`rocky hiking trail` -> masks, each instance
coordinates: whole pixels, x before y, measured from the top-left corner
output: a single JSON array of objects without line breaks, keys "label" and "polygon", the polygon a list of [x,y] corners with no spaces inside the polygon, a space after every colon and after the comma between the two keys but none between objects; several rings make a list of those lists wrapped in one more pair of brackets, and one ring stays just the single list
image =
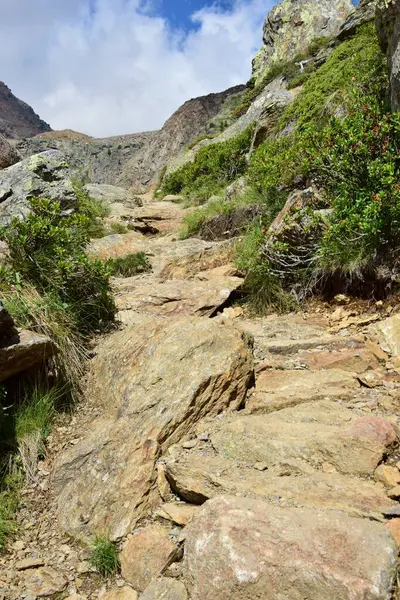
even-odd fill
[{"label": "rocky hiking trail", "polygon": [[[243,281],[231,260],[232,242],[206,242],[199,239],[178,240],[176,233],[185,211],[176,203],[145,200],[142,207],[114,206],[114,218],[130,220],[138,230],[93,241],[89,252],[99,257],[121,257],[144,250],[153,266],[151,273],[113,280],[121,328],[98,341],[86,380],[86,397],[73,416],[64,415],[48,438],[48,455],[40,462],[36,481],[24,490],[18,533],[8,553],[0,558],[0,597],[4,600],[51,598],[118,600],[251,600],[388,600],[397,598],[398,545],[400,541],[400,458],[399,446],[400,368],[400,313],[375,305],[364,311],[351,305],[320,307],[296,314],[252,318],[233,301]],[[121,573],[105,582],[90,566],[88,543],[97,534],[106,533],[120,545]]]}]

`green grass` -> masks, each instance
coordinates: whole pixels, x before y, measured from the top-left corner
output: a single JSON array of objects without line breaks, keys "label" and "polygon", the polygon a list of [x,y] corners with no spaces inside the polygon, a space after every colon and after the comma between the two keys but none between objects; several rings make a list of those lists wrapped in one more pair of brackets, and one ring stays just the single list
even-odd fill
[{"label": "green grass", "polygon": [[208,133],[200,135],[196,138],[186,147],[186,151],[188,151],[195,147],[196,145],[202,141],[207,139],[211,139],[215,138],[218,134],[219,133]]},{"label": "green grass", "polygon": [[[125,224],[118,222],[112,222],[110,223],[109,224],[109,229],[112,235],[113,234],[123,234],[128,233],[129,229],[128,228]],[[105,234],[108,235],[108,232]]]},{"label": "green grass", "polygon": [[94,539],[90,556],[90,563],[98,572],[102,577],[106,577],[116,572],[121,568],[116,545],[104,536],[98,536]]},{"label": "green grass", "polygon": [[9,473],[4,477],[0,477],[0,551],[4,549],[10,535],[16,532],[17,528],[16,519],[16,514],[20,500],[20,493],[24,479],[20,469],[14,462]]},{"label": "green grass", "polygon": [[112,275],[122,277],[129,277],[150,271],[151,269],[151,265],[145,253],[143,252],[139,252],[127,256],[127,257],[109,260],[108,264],[111,271]]}]

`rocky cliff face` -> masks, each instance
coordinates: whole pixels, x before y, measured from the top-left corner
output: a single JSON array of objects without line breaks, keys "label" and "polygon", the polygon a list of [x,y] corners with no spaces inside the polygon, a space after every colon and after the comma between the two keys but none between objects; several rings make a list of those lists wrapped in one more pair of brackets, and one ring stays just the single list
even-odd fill
[{"label": "rocky cliff face", "polygon": [[47,131],[51,131],[50,126],[37,115],[30,106],[13,95],[11,91],[4,83],[0,81],[0,133],[8,138],[28,138]]},{"label": "rocky cliff face", "polygon": [[93,182],[117,185],[131,189],[139,193],[156,184],[164,164],[179,153],[186,146],[198,136],[207,132],[211,121],[218,115],[226,101],[234,95],[242,92],[245,86],[236,86],[225,91],[189,100],[171,116],[160,131],[148,132],[103,139],[94,139],[70,132],[55,132],[17,142],[17,147],[23,156],[28,156],[54,148],[62,151],[70,164],[77,167]]},{"label": "rocky cliff face", "polygon": [[253,75],[257,81],[261,78],[271,64],[281,61],[293,60],[296,55],[304,53],[312,41],[319,37],[330,37],[338,33],[340,27],[354,8],[351,0],[299,0],[282,0],[268,15],[264,25],[263,34],[264,45],[253,61]]},{"label": "rocky cliff face", "polygon": [[390,73],[391,91],[391,99],[393,110],[399,110],[400,106],[400,0],[382,0],[378,2],[377,17],[377,29],[382,49],[387,54]]}]

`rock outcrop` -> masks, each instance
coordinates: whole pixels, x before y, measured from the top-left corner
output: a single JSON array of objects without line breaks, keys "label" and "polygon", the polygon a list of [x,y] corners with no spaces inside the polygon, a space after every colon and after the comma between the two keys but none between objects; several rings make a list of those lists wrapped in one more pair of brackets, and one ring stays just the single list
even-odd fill
[{"label": "rock outcrop", "polygon": [[0,82],[0,133],[7,138],[28,138],[47,131],[51,131],[51,127],[40,118],[29,105],[14,96],[10,89],[2,82]]},{"label": "rock outcrop", "polygon": [[56,148],[64,153],[69,163],[88,175],[91,181],[98,184],[109,184],[130,188],[136,193],[141,193],[156,185],[164,165],[197,137],[207,131],[209,124],[222,109],[225,102],[232,96],[244,90],[244,86],[237,86],[220,93],[216,93],[190,100],[177,110],[167,121],[161,130],[103,139],[82,138],[79,134],[67,136],[57,132],[18,142],[16,147],[24,157],[39,153],[51,148]]},{"label": "rock outcrop", "polygon": [[390,75],[392,110],[399,110],[400,106],[400,0],[381,0],[378,4],[376,17],[378,34],[382,49],[387,56]]},{"label": "rock outcrop", "polygon": [[[345,600],[367,598],[374,600],[389,599],[397,563],[397,547],[389,533],[382,524],[316,511],[284,509],[271,506],[259,501],[229,497],[221,497],[206,503],[197,519],[188,527],[185,548],[185,577],[191,600],[225,600],[230,597],[240,600],[259,598],[266,600],[288,599],[295,600],[308,597],[313,600]],[[376,552],[371,553],[370,548],[375,548]]]},{"label": "rock outcrop", "polygon": [[351,0],[320,0],[316,2],[312,0],[284,0],[271,10],[265,22],[263,32],[263,39],[264,45],[253,61],[253,76],[257,81],[262,77],[270,66],[277,62],[293,60],[299,54],[306,52],[311,42],[320,37],[330,37],[338,33],[340,27],[354,8]]},{"label": "rock outcrop", "polygon": [[105,412],[90,424],[90,435],[85,430],[83,440],[62,456],[55,470],[54,485],[58,495],[59,519],[63,528],[74,536],[87,538],[98,531],[108,529],[113,540],[122,537],[132,530],[137,520],[156,507],[159,497],[156,487],[156,462],[170,446],[189,433],[203,416],[217,414],[227,407],[238,408],[242,405],[252,373],[252,356],[249,337],[243,335],[232,326],[220,324],[213,320],[189,318],[166,320],[151,319],[113,335],[101,349],[92,366],[92,375],[89,386],[98,406]]},{"label": "rock outcrop", "polygon": [[32,156],[0,172],[0,225],[6,225],[15,217],[22,218],[30,212],[29,199],[36,198],[45,198],[57,200],[66,208],[71,208],[76,201],[76,197],[72,180],[72,174],[63,154],[55,150],[49,150],[40,154]]},{"label": "rock outcrop", "polygon": [[20,161],[21,157],[19,153],[10,143],[4,136],[0,134],[0,169],[6,168]]}]

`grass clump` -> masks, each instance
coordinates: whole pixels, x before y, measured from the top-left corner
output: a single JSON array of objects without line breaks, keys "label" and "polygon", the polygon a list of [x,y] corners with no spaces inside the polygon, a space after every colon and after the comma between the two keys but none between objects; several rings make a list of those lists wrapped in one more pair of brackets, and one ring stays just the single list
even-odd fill
[{"label": "grass clump", "polygon": [[193,162],[188,163],[176,171],[166,176],[163,181],[162,194],[179,194],[202,201],[207,200],[211,195],[216,194],[224,187],[228,185],[245,172],[247,168],[247,155],[250,148],[254,127],[249,127],[240,135],[230,140],[202,148],[198,152]]},{"label": "grass clump", "polygon": [[93,542],[90,557],[90,563],[99,573],[102,577],[106,577],[116,572],[120,569],[120,563],[118,555],[118,551],[116,545],[104,536],[96,536]]},{"label": "grass clump", "polygon": [[130,277],[147,272],[151,270],[151,265],[145,253],[143,252],[138,252],[123,258],[111,259],[107,262],[112,275],[122,277]]},{"label": "grass clump", "polygon": [[218,134],[219,133],[206,133],[200,135],[196,138],[190,143],[188,145],[185,150],[188,151],[195,147],[196,145],[202,141],[207,139],[211,139],[215,138]]},{"label": "grass clump", "polygon": [[24,479],[21,470],[14,460],[14,462],[5,476],[0,477],[0,550],[4,550],[8,537],[16,531],[16,521],[15,519],[20,500],[20,494]]}]

